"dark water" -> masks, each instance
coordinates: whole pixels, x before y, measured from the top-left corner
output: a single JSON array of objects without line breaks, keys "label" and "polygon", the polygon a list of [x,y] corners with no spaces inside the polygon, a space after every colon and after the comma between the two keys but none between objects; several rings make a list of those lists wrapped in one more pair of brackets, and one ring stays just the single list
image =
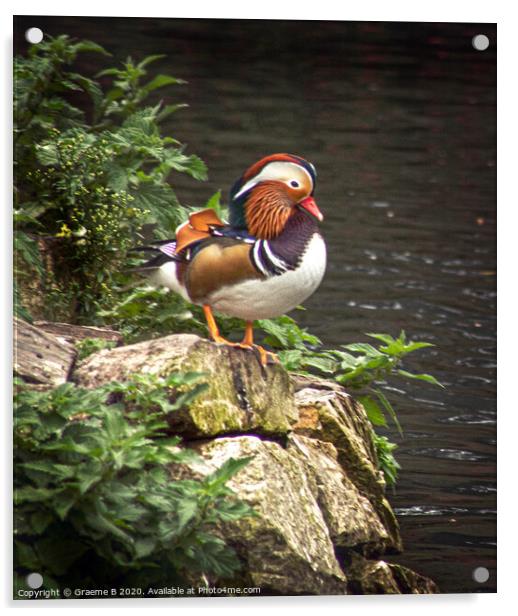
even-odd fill
[{"label": "dark water", "polygon": [[[165,102],[189,102],[190,108],[173,117],[166,129],[207,162],[211,178],[205,185],[180,177],[174,180],[181,202],[201,206],[217,188],[226,191],[246,167],[264,154],[285,150],[309,158],[318,167],[317,201],[325,215],[323,230],[329,246],[329,265],[324,283],[297,318],[331,347],[365,339],[364,332],[387,332],[395,336],[403,328],[412,339],[431,341],[437,346],[408,359],[407,369],[435,374],[446,389],[404,381],[387,386],[405,432],[404,439],[391,430],[388,435],[399,444],[398,458],[403,467],[396,491],[390,498],[398,514],[405,546],[404,555],[391,558],[435,579],[443,592],[493,592],[496,588],[496,224],[495,165],[496,27],[485,24],[414,24],[101,19],[41,18],[19,22],[19,33],[27,25],[39,25],[46,31],[90,38],[106,46],[120,59],[158,53],[169,54],[159,68],[189,81]],[[486,52],[475,51],[471,45],[472,35],[486,33],[492,45]],[[480,565],[490,569],[489,582],[481,585],[472,580],[472,571]]]}]

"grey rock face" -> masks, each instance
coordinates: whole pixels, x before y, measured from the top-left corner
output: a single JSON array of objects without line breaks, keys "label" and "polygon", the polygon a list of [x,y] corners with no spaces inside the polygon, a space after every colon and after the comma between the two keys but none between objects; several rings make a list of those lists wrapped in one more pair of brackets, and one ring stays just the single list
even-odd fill
[{"label": "grey rock face", "polygon": [[253,457],[227,484],[238,498],[252,505],[258,515],[220,524],[216,531],[235,548],[244,566],[237,579],[224,581],[228,586],[259,586],[263,594],[386,594],[439,592],[433,582],[404,567],[388,563],[379,557],[403,549],[398,524],[385,493],[385,486],[374,448],[372,427],[362,406],[335,383],[288,374],[278,363],[262,367],[254,353],[246,350],[219,345],[186,333],[97,352],[75,366],[75,348],[63,339],[39,328],[22,323],[17,330],[15,368],[17,374],[36,387],[54,387],[70,378],[83,387],[91,388],[138,373],[149,373],[163,376],[178,371],[202,372],[208,387],[189,408],[173,413],[169,419],[170,432],[182,435],[185,445],[197,450],[201,461],[170,467],[171,479],[204,477],[231,458]]}]

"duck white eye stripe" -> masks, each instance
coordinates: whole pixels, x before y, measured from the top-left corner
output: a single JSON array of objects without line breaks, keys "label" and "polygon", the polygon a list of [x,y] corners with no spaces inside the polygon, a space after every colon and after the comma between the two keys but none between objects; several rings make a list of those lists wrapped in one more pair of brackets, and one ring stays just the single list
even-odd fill
[{"label": "duck white eye stripe", "polygon": [[242,186],[242,187],[233,197],[233,199],[237,199],[248,191],[261,181],[272,180],[289,181],[291,173],[301,172],[306,176],[310,183],[311,188],[314,189],[313,179],[307,169],[296,163],[285,161],[273,161],[265,165],[265,166],[259,173]]},{"label": "duck white eye stripe", "polygon": [[[312,189],[314,189],[313,179],[307,169],[301,166],[297,165],[305,174],[308,178],[310,182]],[[313,170],[314,168],[312,164]],[[315,175],[316,177],[316,173],[315,171]]]}]

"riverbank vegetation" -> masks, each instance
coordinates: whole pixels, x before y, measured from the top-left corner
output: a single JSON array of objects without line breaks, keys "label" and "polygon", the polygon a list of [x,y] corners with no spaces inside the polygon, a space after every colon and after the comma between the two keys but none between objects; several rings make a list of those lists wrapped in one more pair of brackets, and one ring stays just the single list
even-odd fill
[{"label": "riverbank vegetation", "polygon": [[[120,331],[127,343],[177,332],[206,333],[201,310],[165,290],[149,288],[128,271],[137,263],[129,249],[144,238],[166,239],[190,212],[175,196],[175,176],[180,172],[202,182],[207,176],[206,164],[172,136],[162,134],[161,122],[185,106],[175,99],[181,80],[162,74],[148,75],[157,56],[127,60],[119,66],[111,67],[109,53],[94,42],[73,40],[63,35],[30,47],[27,56],[15,58],[14,79],[14,200],[15,314],[30,322],[35,319],[112,327]],[[17,384],[15,436],[17,462],[15,476],[17,550],[20,570],[46,572],[58,580],[76,559],[86,559],[104,571],[119,565],[151,580],[157,564],[147,557],[164,554],[177,572],[199,563],[203,552],[203,571],[226,576],[237,564],[234,556],[209,530],[218,518],[252,515],[250,509],[233,501],[224,483],[247,461],[233,461],[204,482],[174,483],[167,487],[161,466],[190,454],[173,449],[179,441],[161,436],[163,413],[172,410],[166,396],[175,383],[138,380],[88,392],[69,384],[50,392],[30,391]],[[265,344],[277,352],[287,370],[325,376],[355,391],[375,428],[386,427],[389,420],[402,432],[396,413],[382,386],[392,378],[417,379],[437,385],[433,376],[413,373],[403,363],[409,354],[432,345],[410,341],[402,331],[397,337],[369,332],[373,343],[352,343],[337,349],[325,349],[319,339],[287,316],[258,323]],[[380,465],[388,485],[395,485],[399,466],[394,456],[395,445],[379,434],[375,439]],[[108,66],[93,76],[75,71],[76,58],[87,53],[105,58]],[[219,192],[195,208],[212,207],[225,216]],[[235,319],[221,318],[222,333],[230,337],[240,325]],[[174,103],[150,102],[157,93],[167,91]],[[184,384],[195,382],[193,375],[172,375]],[[82,349],[96,350],[96,343],[82,344]],[[172,537],[178,549],[169,552]],[[52,540],[58,528],[61,541]],[[84,412],[89,419],[76,422]],[[192,395],[202,386],[195,383]]]}]

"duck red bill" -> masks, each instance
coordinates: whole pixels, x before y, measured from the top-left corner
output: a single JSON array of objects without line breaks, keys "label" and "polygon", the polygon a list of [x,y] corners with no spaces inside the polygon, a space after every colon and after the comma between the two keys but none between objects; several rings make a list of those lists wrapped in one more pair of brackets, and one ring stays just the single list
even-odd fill
[{"label": "duck red bill", "polygon": [[305,209],[314,216],[320,221],[323,221],[323,216],[316,203],[313,197],[307,197],[301,201],[300,201],[299,205]]}]

